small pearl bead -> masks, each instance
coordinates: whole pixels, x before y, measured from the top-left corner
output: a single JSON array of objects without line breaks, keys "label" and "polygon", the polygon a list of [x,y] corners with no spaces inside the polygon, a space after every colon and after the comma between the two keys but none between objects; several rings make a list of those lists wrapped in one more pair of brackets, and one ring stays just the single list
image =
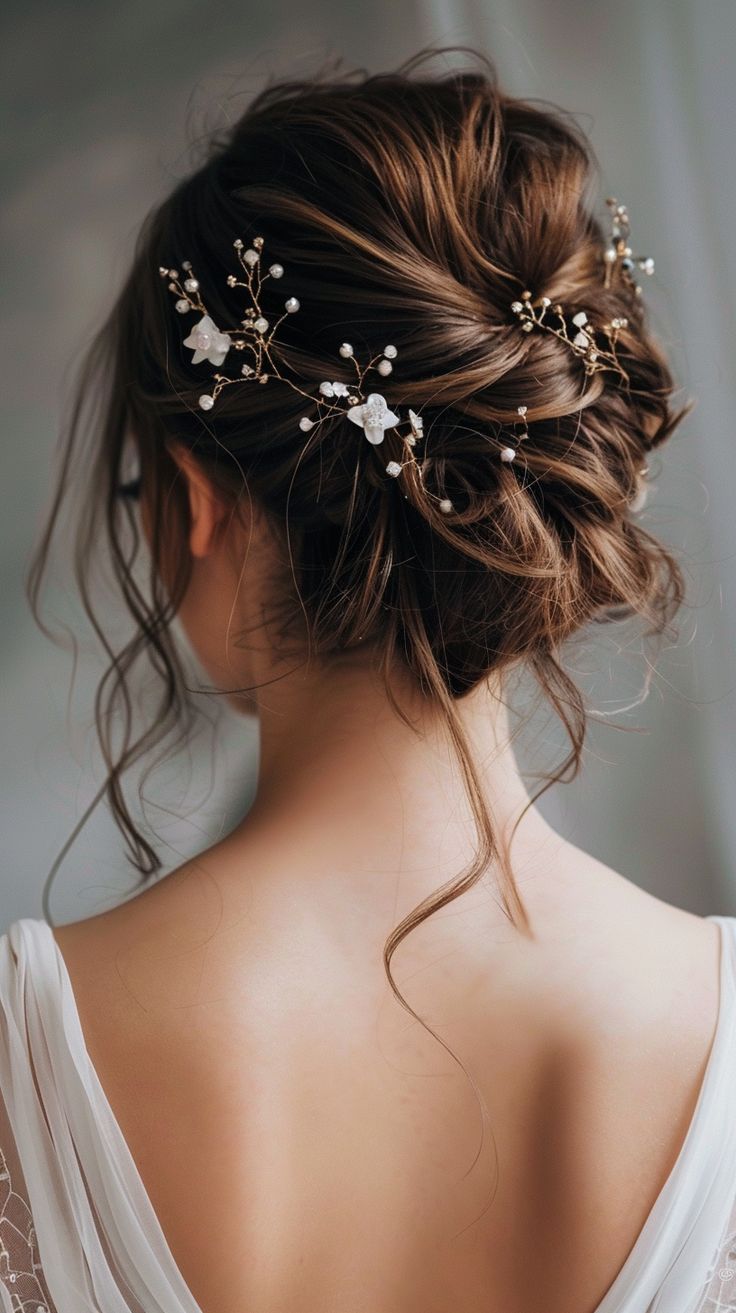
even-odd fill
[{"label": "small pearl bead", "polygon": [[392,359],[396,358],[397,354],[397,348],[393,345],[387,345],[384,349],[384,356],[388,357]]},{"label": "small pearl bead", "polygon": [[390,476],[395,477],[400,474],[402,466],[397,461],[390,461],[386,466],[386,471]]},{"label": "small pearl bead", "polygon": [[505,463],[510,463],[515,459],[516,453],[515,449],[511,447],[506,447],[501,450],[500,457],[501,461]]},{"label": "small pearl bead", "polygon": [[271,276],[277,279],[282,277],[284,272],[284,267],[278,263],[274,263],[269,268],[269,272]]},{"label": "small pearl bead", "polygon": [[199,397],[199,406],[204,410],[211,410],[214,404],[214,399],[211,395],[205,394]]},{"label": "small pearl bead", "polygon": [[265,333],[269,326],[268,320],[261,316],[254,321],[254,328],[260,333]]},{"label": "small pearl bead", "polygon": [[297,298],[292,296],[285,301],[285,308],[287,312],[292,313],[296,311],[300,308],[300,304]]},{"label": "small pearl bead", "polygon": [[233,244],[234,248],[239,250],[243,248],[243,241],[239,238],[234,240]]},{"label": "small pearl bead", "polygon": [[302,431],[308,431],[314,426],[314,422],[308,416],[303,416],[299,421],[299,426]]},{"label": "small pearl bead", "polygon": [[188,301],[184,299],[180,299],[175,303],[175,307],[178,312],[183,314],[188,312],[190,309],[190,305]]},{"label": "small pearl bead", "polygon": [[352,344],[344,341],[339,348],[339,354],[346,358],[352,357],[354,353]]},{"label": "small pearl bead", "polygon": [[186,270],[190,270],[192,266],[190,261],[187,260],[182,262],[182,267]]},{"label": "small pearl bead", "polygon": [[451,512],[453,509],[453,504],[451,500],[447,498],[443,498],[439,503],[439,508],[441,512],[446,514]]},{"label": "small pearl bead", "polygon": [[196,292],[199,288],[199,281],[195,278],[187,278],[184,283],[184,289],[189,292]]},{"label": "small pearl bead", "polygon": [[378,362],[377,368],[377,372],[383,376],[389,375],[392,371],[393,367],[390,360],[383,359]]}]

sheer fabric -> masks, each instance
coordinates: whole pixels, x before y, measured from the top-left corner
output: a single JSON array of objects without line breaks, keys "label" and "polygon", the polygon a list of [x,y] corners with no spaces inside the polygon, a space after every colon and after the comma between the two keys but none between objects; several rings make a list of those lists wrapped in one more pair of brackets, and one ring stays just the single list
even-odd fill
[{"label": "sheer fabric", "polygon": [[[134,1162],[88,1054],[68,971],[49,926],[42,919],[22,918],[0,937],[0,1313],[202,1313],[178,1270]],[[715,1034],[693,1117],[676,1161],[624,1265],[595,1313],[723,1313],[736,1311],[736,918],[711,916],[721,927],[720,1004]]]}]

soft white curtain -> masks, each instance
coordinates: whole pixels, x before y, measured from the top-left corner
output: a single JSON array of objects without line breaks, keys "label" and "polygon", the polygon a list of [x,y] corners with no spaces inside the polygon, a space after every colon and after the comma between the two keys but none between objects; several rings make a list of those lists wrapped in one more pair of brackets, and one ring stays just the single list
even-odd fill
[{"label": "soft white curtain", "polygon": [[[626,730],[593,724],[583,777],[547,796],[542,806],[568,836],[655,893],[698,911],[736,912],[736,811],[734,804],[736,593],[733,560],[736,550],[733,346],[733,254],[736,9],[730,0],[486,0],[482,3],[374,3],[370,8],[279,0],[261,8],[228,0],[214,7],[161,0],[60,7],[47,3],[6,6],[3,30],[7,197],[0,231],[8,268],[3,309],[4,436],[2,447],[3,671],[1,785],[5,858],[0,875],[0,923],[38,913],[41,884],[52,860],[102,779],[90,724],[96,665],[90,642],[68,707],[69,656],[50,648],[31,623],[22,594],[22,573],[50,486],[52,453],[68,369],[119,281],[143,213],[181,170],[187,120],[217,122],[233,90],[255,91],[267,72],[309,71],[331,50],[371,69],[391,66],[426,42],[473,44],[493,56],[510,91],[554,101],[580,116],[601,161],[601,204],[613,193],[629,205],[636,252],[655,256],[656,272],[644,292],[684,387],[700,404],[661,456],[645,522],[678,550],[689,578],[689,607],[681,613],[679,643],[663,652],[647,703],[630,710],[645,669],[616,630],[573,653],[573,664],[601,716]],[[151,804],[147,813],[167,845],[163,858],[170,867],[217,835],[249,803],[256,769],[256,727],[226,717],[213,782],[207,733],[147,785],[157,804],[182,811],[181,822]],[[97,815],[67,857],[57,882],[54,912],[58,919],[86,916],[129,890],[129,872],[116,831],[104,813]],[[551,727],[538,722],[524,738],[523,765],[552,762],[564,743]],[[74,626],[82,621],[61,560],[53,600],[54,615]]]}]

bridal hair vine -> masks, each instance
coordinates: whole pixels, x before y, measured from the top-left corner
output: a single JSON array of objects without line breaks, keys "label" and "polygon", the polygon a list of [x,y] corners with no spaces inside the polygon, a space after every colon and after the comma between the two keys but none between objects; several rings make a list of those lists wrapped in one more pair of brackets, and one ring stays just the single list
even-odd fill
[{"label": "bridal hair vine", "polygon": [[[574,353],[583,359],[586,375],[605,370],[615,371],[629,384],[629,378],[617,355],[616,346],[621,330],[628,326],[628,319],[623,316],[612,317],[610,323],[604,323],[597,329],[591,325],[585,311],[577,311],[569,316],[576,333],[570,337],[567,325],[567,313],[560,303],[553,303],[549,297],[543,295],[535,304],[531,291],[521,292],[521,299],[511,303],[511,308],[518,317],[523,331],[530,332],[539,327],[553,334],[566,343]],[[612,196],[605,201],[611,211],[610,240],[603,253],[605,268],[604,288],[610,288],[615,269],[620,270],[622,277],[638,299],[643,291],[633,275],[637,266],[650,276],[654,271],[654,259],[649,256],[635,257],[629,244],[630,224],[627,207]],[[604,348],[596,338],[596,332],[601,332],[608,340],[608,349]],[[556,326],[546,320],[550,305],[558,321]]]},{"label": "bridal hair vine", "polygon": [[[183,276],[177,269],[161,266],[158,272],[176,298],[175,309],[182,315],[195,311],[201,316],[182,343],[193,351],[192,364],[207,361],[219,369],[230,351],[248,353],[237,376],[214,372],[212,388],[199,396],[199,408],[209,412],[226,386],[279,378],[318,409],[299,418],[299,428],[306,433],[339,414],[361,428],[370,445],[381,446],[387,429],[396,429],[404,444],[405,460],[390,459],[384,467],[387,475],[397,478],[406,466],[413,465],[425,493],[444,514],[455,509],[450,498],[429,493],[423,483],[422,463],[413,450],[423,437],[423,416],[408,407],[408,420],[402,420],[379,391],[363,392],[364,377],[373,369],[381,378],[391,375],[398,348],[389,343],[362,368],[349,341],[339,345],[339,356],[353,364],[357,378],[352,382],[323,380],[315,392],[306,391],[280,372],[271,352],[277,330],[285,318],[301,309],[296,296],[286,298],[283,311],[271,324],[260,307],[261,288],[268,279],[279,280],[285,272],[283,265],[274,261],[263,274],[261,260],[265,238],[256,235],[248,247],[239,237],[233,243],[241,273],[227,275],[227,287],[244,289],[250,302],[237,328],[220,329],[209,314],[190,260],[182,261]],[[627,318],[616,317],[599,329],[608,337],[609,350],[600,345],[584,310],[569,315],[577,332],[570,338],[564,307],[544,295],[536,304],[529,290],[510,305],[526,333],[538,326],[562,339],[584,362],[586,375],[608,368],[629,380],[615,353],[619,331],[628,325]],[[619,269],[638,297],[642,291],[632,277],[637,265],[650,275],[655,267],[651,257],[634,257],[628,244],[629,224],[627,208],[610,197],[607,202],[612,211],[610,242],[603,254],[605,265],[605,287],[609,287],[614,269]],[[519,405],[516,410],[525,425],[515,444],[499,448],[500,462],[513,463],[521,443],[529,437],[526,421],[527,405]],[[556,327],[546,319],[550,305],[559,322]]]},{"label": "bridal hair vine", "polygon": [[[367,441],[376,447],[384,441],[385,430],[407,423],[390,408],[382,393],[362,390],[365,376],[372,368],[382,377],[389,376],[398,353],[396,346],[388,344],[362,368],[357,361],[352,344],[343,341],[338,352],[345,361],[352,361],[357,376],[355,382],[325,380],[319,383],[317,394],[308,392],[280,373],[271,353],[275,333],[286,316],[300,310],[297,297],[291,296],[284,301],[284,311],[272,324],[263,314],[260,304],[260,288],[268,278],[281,279],[285,268],[279,263],[272,263],[265,274],[260,271],[264,238],[253,237],[252,246],[246,247],[240,238],[233,245],[244,277],[227,276],[229,288],[245,288],[251,302],[238,329],[220,330],[211,317],[201,296],[199,283],[189,261],[182,261],[183,279],[177,269],[159,268],[160,277],[168,279],[168,289],[177,296],[175,309],[182,315],[196,310],[202,316],[182,343],[193,350],[192,364],[206,360],[219,367],[231,348],[250,353],[237,376],[214,373],[214,386],[198,398],[201,410],[210,411],[223,389],[233,384],[257,381],[264,384],[272,377],[278,378],[318,407],[316,419],[306,414],[299,419],[299,428],[306,433],[334,415],[342,415],[361,428]],[[389,460],[384,469],[389,476],[397,477],[406,465],[414,464],[421,482],[422,466],[412,450],[423,437],[423,417],[408,408],[408,431],[402,434],[407,452],[405,461]],[[432,494],[422,485],[426,496],[437,502],[439,510],[446,514],[455,509],[449,498]]]}]

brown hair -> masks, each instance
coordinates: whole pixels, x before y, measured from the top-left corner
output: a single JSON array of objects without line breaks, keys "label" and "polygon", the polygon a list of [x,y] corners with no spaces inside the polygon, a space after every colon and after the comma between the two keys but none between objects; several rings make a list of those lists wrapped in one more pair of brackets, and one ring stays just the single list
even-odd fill
[{"label": "brown hair", "polygon": [[[132,268],[78,380],[56,497],[28,579],[35,617],[49,543],[67,485],[83,488],[75,558],[79,586],[101,640],[107,642],[89,607],[88,561],[103,520],[122,596],[136,624],[136,634],[111,659],[96,696],[97,729],[109,774],[107,796],[143,880],[162,864],[130,816],[120,785],[122,772],[177,725],[185,739],[194,712],[168,628],[189,583],[188,502],[165,439],[173,437],[193,448],[215,485],[235,505],[253,497],[288,543],[293,585],[274,598],[287,637],[291,620],[308,621],[309,651],[325,662],[364,639],[376,646],[390,699],[391,672],[400,661],[444,715],[477,819],[479,849],[469,869],[411,912],[393,931],[383,951],[393,993],[408,1008],[391,977],[390,957],[409,930],[476,883],[493,858],[501,864],[503,905],[513,923],[530,931],[507,852],[496,836],[455,704],[491,674],[527,665],[566,727],[572,750],[537,795],[580,767],[587,717],[582,695],[561,664],[561,645],[588,622],[638,614],[651,634],[662,634],[683,599],[683,577],[671,554],[631,516],[645,454],[663,442],[693,405],[672,411],[673,377],[646,323],[646,309],[621,280],[604,289],[601,256],[607,238],[585,195],[596,165],[588,140],[564,111],[504,94],[489,58],[463,48],[473,67],[432,74],[426,63],[449,49],[426,48],[394,71],[372,75],[331,66],[310,80],[279,81],[260,92],[235,124],[209,141],[204,160],[150,213],[141,230]],[[341,377],[336,345],[347,337],[363,360],[397,343],[400,368],[380,386],[390,404],[424,414],[425,485],[457,508],[445,516],[410,475],[400,491],[369,444],[346,440],[343,421],[323,423],[308,437],[297,426],[304,402],[286,385],[227,387],[210,417],[197,408],[204,377],[181,344],[181,323],[157,269],[191,259],[215,322],[232,322],[225,277],[233,270],[233,238],[264,234],[271,258],[283,262],[301,311],[287,318],[278,337],[284,360],[305,381]],[[603,372],[588,376],[568,345],[541,331],[523,334],[509,304],[525,289],[587,311],[593,323],[628,317],[618,349],[630,386]],[[140,535],[117,495],[127,435],[135,433],[152,530],[150,598],[132,574]],[[161,705],[145,731],[134,739],[127,672],[142,652],[162,679]],[[521,401],[528,406],[524,461],[503,465],[497,455]],[[90,456],[80,454],[78,436],[90,398],[96,407]],[[271,282],[263,291],[263,313],[281,309],[280,288]],[[381,453],[401,459],[401,441],[388,432]],[[114,753],[111,732],[121,711],[123,743]],[[165,591],[161,579],[164,556],[175,563]]]}]

